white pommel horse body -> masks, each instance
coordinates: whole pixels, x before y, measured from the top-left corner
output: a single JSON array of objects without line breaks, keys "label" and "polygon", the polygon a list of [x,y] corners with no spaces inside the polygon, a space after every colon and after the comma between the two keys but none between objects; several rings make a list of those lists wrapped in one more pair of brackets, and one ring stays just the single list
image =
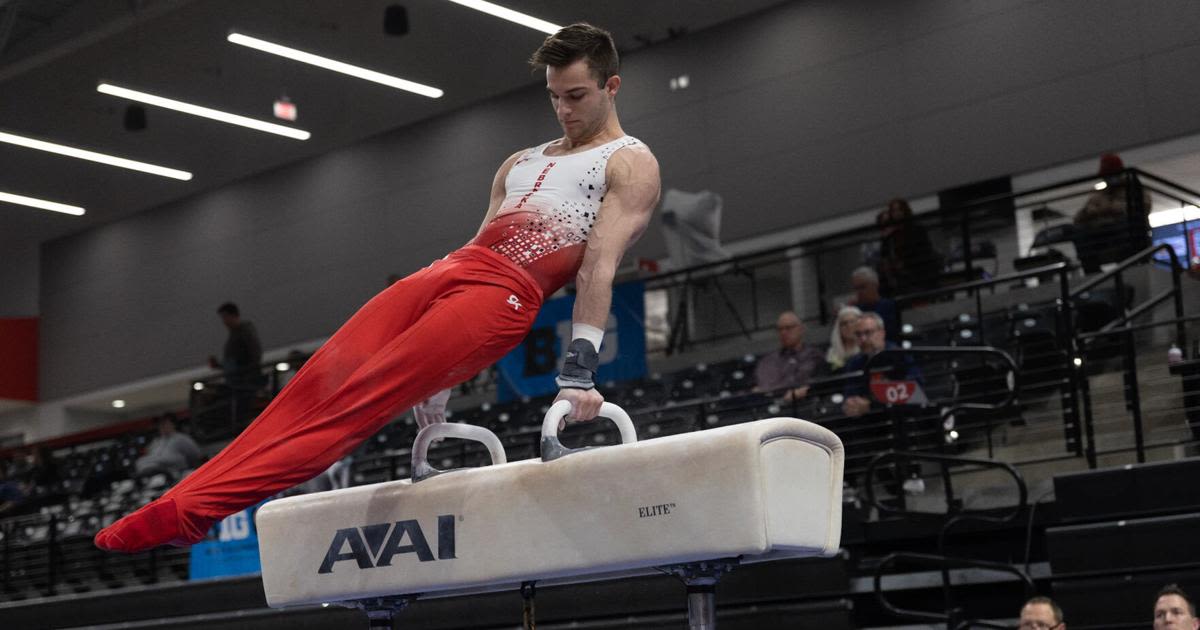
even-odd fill
[{"label": "white pommel horse body", "polygon": [[[420,431],[413,446],[413,478],[269,501],[256,513],[263,581],[268,604],[274,608],[336,602],[366,608],[372,624],[391,624],[391,615],[417,597],[447,596],[593,581],[668,571],[687,583],[691,628],[715,628],[714,584],[736,564],[787,558],[833,556],[840,545],[843,447],[836,434],[814,424],[793,418],[777,418],[637,442],[633,423],[622,409],[606,402],[600,414],[618,424],[622,445],[569,450],[558,439],[558,424],[571,405],[562,400],[549,409],[542,428],[542,458],[508,463],[498,437],[482,427],[460,424],[435,424]],[[491,451],[492,466],[438,472],[427,463],[427,451],[432,440],[449,437],[479,440]]]}]

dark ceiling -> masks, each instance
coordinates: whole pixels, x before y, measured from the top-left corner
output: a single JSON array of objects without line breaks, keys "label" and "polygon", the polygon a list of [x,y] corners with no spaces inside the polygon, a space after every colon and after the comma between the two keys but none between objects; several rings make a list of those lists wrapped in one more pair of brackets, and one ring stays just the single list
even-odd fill
[{"label": "dark ceiling", "polygon": [[[387,36],[383,30],[383,11],[396,0],[254,0],[0,0],[0,130],[193,172],[193,180],[183,182],[0,143],[0,191],[86,207],[87,214],[79,218],[0,202],[0,250],[42,242],[154,207],[531,84],[537,80],[523,63],[545,34],[442,0],[404,0],[410,26],[407,36]],[[669,37],[669,30],[694,32],[766,8],[780,0],[707,1],[703,0],[596,1],[502,0],[500,4],[562,25],[582,19],[612,29],[625,53]],[[269,121],[274,99],[285,94],[300,108],[296,126],[313,132],[310,141],[297,141],[160,109],[148,108],[148,128],[139,132],[125,131],[122,120],[128,102],[95,91],[100,80]],[[232,29],[444,89],[446,96],[435,100],[322,70],[228,43],[224,37]]]}]

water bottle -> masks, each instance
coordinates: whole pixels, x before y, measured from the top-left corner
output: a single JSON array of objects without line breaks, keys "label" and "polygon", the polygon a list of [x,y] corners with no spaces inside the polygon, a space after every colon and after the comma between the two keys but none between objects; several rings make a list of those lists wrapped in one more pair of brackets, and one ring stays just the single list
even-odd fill
[{"label": "water bottle", "polygon": [[1172,344],[1168,350],[1167,361],[1169,365],[1173,365],[1183,361],[1183,352],[1176,344]]}]

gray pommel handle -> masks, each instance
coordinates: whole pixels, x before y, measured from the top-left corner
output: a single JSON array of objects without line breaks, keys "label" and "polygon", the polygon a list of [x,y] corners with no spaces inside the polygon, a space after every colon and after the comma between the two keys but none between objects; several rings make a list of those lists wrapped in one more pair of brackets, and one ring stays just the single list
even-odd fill
[{"label": "gray pommel handle", "polygon": [[[569,454],[584,450],[589,447],[571,449],[564,446],[558,437],[558,427],[560,423],[571,411],[571,403],[566,400],[559,400],[552,405],[547,412],[542,425],[541,446],[541,459],[545,462],[549,462]],[[634,425],[628,414],[618,406],[612,403],[604,402],[601,407],[598,417],[608,418],[616,424],[623,444],[637,443],[637,437]]]},{"label": "gray pommel handle", "polygon": [[436,469],[428,463],[428,449],[434,440],[444,438],[455,438],[476,441],[487,447],[494,465],[507,463],[505,451],[500,440],[494,433],[483,427],[461,423],[436,423],[421,429],[415,439],[412,451],[412,479],[414,483],[446,471]]}]

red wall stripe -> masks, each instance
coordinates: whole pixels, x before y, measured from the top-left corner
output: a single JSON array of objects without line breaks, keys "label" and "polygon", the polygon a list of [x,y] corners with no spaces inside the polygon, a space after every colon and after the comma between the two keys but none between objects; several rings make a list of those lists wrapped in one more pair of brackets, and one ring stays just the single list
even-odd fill
[{"label": "red wall stripe", "polygon": [[38,400],[37,363],[38,318],[0,318],[0,398],[30,401]]}]

